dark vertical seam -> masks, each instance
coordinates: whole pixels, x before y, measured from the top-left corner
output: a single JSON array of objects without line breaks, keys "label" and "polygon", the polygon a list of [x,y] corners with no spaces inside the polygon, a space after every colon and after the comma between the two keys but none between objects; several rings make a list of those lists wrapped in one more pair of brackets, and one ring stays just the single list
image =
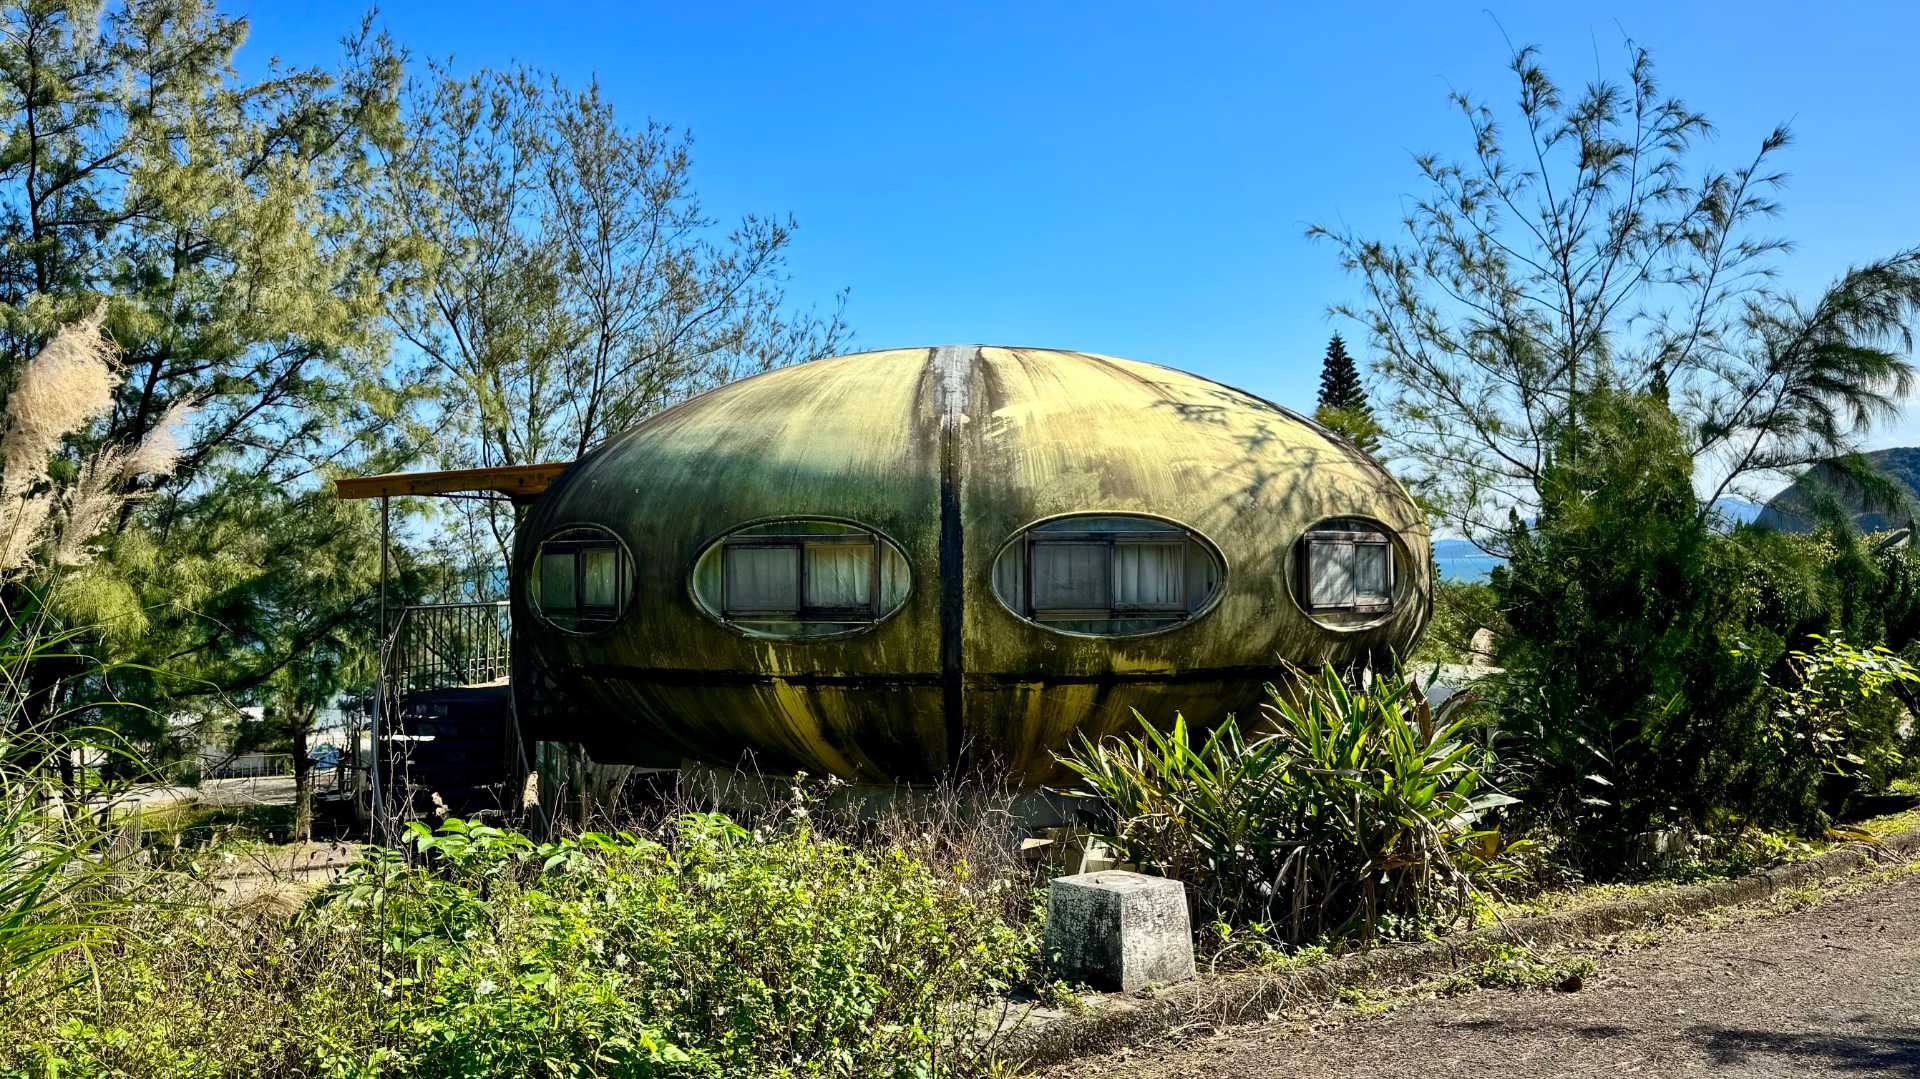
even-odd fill
[{"label": "dark vertical seam", "polygon": [[964,536],[959,497],[957,432],[951,424],[942,427],[942,472],[940,490],[941,527],[939,551],[940,585],[941,666],[948,769],[957,773],[960,769],[964,735],[964,700],[962,675],[964,666]]},{"label": "dark vertical seam", "polygon": [[968,393],[972,387],[973,363],[979,356],[978,346],[947,346],[933,349],[926,362],[933,386],[933,401],[941,429],[941,542],[938,559],[941,570],[941,716],[947,725],[947,769],[954,773],[961,769],[966,748],[966,523],[960,512],[962,454],[965,450]]},{"label": "dark vertical seam", "polygon": [[935,349],[930,358],[939,416],[941,442],[939,571],[940,585],[940,654],[947,768],[954,773],[961,770],[965,742],[964,639],[965,569],[960,467],[966,398],[972,367],[971,359],[978,351],[949,346]]}]

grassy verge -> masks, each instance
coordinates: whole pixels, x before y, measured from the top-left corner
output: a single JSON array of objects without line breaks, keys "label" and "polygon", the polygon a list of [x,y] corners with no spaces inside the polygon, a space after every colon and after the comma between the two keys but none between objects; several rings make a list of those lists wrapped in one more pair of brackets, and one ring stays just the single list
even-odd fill
[{"label": "grassy verge", "polygon": [[1889,795],[1910,798],[1914,805],[1876,815],[1860,821],[1854,826],[1874,836],[1882,837],[1920,828],[1920,779],[1904,778],[1892,784]]},{"label": "grassy verge", "polygon": [[[1796,839],[1773,833],[1754,833],[1740,842],[1721,841],[1716,857],[1698,858],[1671,865],[1638,880],[1558,886],[1513,898],[1486,891],[1451,924],[1399,926],[1388,922],[1378,940],[1327,940],[1299,946],[1282,943],[1256,926],[1235,928],[1222,924],[1201,927],[1199,965],[1203,974],[1220,975],[1254,972],[1278,976],[1322,965],[1378,945],[1397,946],[1450,938],[1479,927],[1522,918],[1583,911],[1648,897],[1680,885],[1732,880],[1771,868],[1815,857],[1845,843],[1867,842],[1920,828],[1920,803],[1911,807],[1861,818],[1817,839]],[[1496,954],[1483,978],[1470,972],[1449,978],[1456,990],[1463,984],[1560,984],[1579,973],[1577,966],[1517,953],[1509,961]],[[1903,781],[1887,793],[1892,800],[1909,797],[1920,800],[1920,781]]]},{"label": "grassy verge", "polygon": [[1334,1005],[1305,1009],[1293,1018],[1376,1014],[1409,1004],[1481,989],[1520,991],[1578,991],[1603,969],[1610,958],[1703,930],[1721,929],[1812,909],[1824,904],[1864,893],[1920,871],[1920,858],[1811,885],[1783,888],[1761,901],[1711,909],[1683,917],[1670,917],[1644,928],[1556,946],[1533,949],[1514,947],[1497,949],[1491,957],[1469,969],[1399,987],[1356,987],[1344,990]]},{"label": "grassy verge", "polygon": [[1884,802],[1912,801],[1911,805],[1858,818],[1838,826],[1823,836],[1800,839],[1774,833],[1754,832],[1743,840],[1722,843],[1717,856],[1688,860],[1632,881],[1584,884],[1547,890],[1517,899],[1493,898],[1482,911],[1486,917],[1512,918],[1570,911],[1640,897],[1674,885],[1733,879],[1776,866],[1812,858],[1845,843],[1874,841],[1920,828],[1920,781],[1908,779],[1896,782],[1884,796]]}]

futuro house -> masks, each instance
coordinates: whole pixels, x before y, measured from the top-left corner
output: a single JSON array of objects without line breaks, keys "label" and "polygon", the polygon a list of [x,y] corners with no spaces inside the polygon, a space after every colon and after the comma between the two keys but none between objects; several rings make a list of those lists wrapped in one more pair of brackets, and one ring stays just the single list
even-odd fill
[{"label": "futuro house", "polygon": [[1348,662],[1411,645],[1430,612],[1428,532],[1421,513],[1398,483],[1356,447],[1291,411],[1200,377],[1145,363],[1063,350],[955,346],[866,352],[781,368],[707,393],[654,416],[569,466],[521,521],[513,571],[513,619],[552,706],[533,710],[534,737],[581,743],[597,761],[671,767],[690,759],[730,765],[750,750],[761,766],[881,782],[927,778],[965,761],[998,761],[1019,783],[1047,782],[1076,730],[1096,736],[1132,725],[1130,709],[1154,720],[1250,715],[1282,663]]}]

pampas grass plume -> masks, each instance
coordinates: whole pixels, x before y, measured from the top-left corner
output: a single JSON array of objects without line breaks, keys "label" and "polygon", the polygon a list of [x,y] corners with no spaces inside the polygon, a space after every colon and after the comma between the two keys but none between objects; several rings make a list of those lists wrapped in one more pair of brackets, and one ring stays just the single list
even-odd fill
[{"label": "pampas grass plume", "polygon": [[47,464],[66,436],[77,432],[110,409],[120,378],[113,345],[99,332],[105,313],[104,303],[87,317],[60,330],[24,368],[6,402],[5,434],[0,437],[0,491],[17,498],[47,478]]}]

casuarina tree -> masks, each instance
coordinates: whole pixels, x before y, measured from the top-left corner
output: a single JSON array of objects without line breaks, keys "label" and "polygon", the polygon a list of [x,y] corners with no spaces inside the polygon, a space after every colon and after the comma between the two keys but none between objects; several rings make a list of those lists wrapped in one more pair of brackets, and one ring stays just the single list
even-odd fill
[{"label": "casuarina tree", "polygon": [[[248,25],[207,0],[36,0],[0,10],[0,385],[17,416],[32,364],[75,323],[95,326],[115,362],[78,381],[107,398],[73,391],[77,367],[66,363],[40,403],[72,421],[49,440],[30,439],[49,476],[9,491],[26,513],[79,514],[87,550],[40,557],[3,589],[10,610],[30,601],[67,646],[23,666],[32,710],[71,726],[149,727],[171,740],[182,728],[170,688],[203,686],[225,652],[243,650],[231,624],[201,614],[238,582],[266,589],[284,580],[283,561],[297,554],[316,566],[353,561],[363,575],[380,563],[364,532],[321,531],[338,509],[322,492],[334,470],[383,471],[403,465],[409,441],[402,406],[415,389],[386,374],[389,292],[410,277],[419,244],[382,223],[369,192],[374,161],[406,142],[397,111],[404,58],[365,22],[347,34],[338,62],[322,68],[236,62]],[[331,536],[335,550],[207,545],[214,534],[248,536],[265,519],[312,543]],[[266,652],[273,645],[308,650],[304,636],[247,637],[249,661],[265,671],[314,658]],[[168,468],[91,466],[105,447],[149,446]],[[259,685],[226,687],[233,705],[255,703]],[[119,665],[109,681],[82,654]],[[319,514],[302,526],[267,511]],[[20,544],[41,535],[23,524],[8,534]]]},{"label": "casuarina tree", "polygon": [[1530,46],[1511,56],[1517,101],[1504,114],[1458,91],[1452,97],[1470,136],[1459,155],[1422,154],[1414,158],[1426,190],[1411,203],[1398,240],[1316,226],[1359,280],[1364,298],[1334,308],[1365,327],[1391,419],[1390,444],[1411,485],[1452,529],[1501,554],[1511,519],[1532,517],[1541,506],[1546,467],[1561,443],[1578,457],[1583,390],[1602,383],[1666,400],[1684,437],[1703,520],[1722,494],[1752,496],[1810,463],[1848,455],[1875,422],[1896,413],[1916,374],[1906,355],[1920,306],[1920,249],[1907,249],[1851,269],[1814,298],[1792,298],[1773,279],[1790,244],[1758,230],[1777,214],[1778,155],[1790,139],[1784,127],[1767,132],[1744,163],[1716,168],[1697,159],[1712,129],[1706,118],[1660,88],[1646,51],[1628,42],[1625,77],[1565,90],[1550,78]]},{"label": "casuarina tree", "polygon": [[1895,415],[1919,375],[1909,357],[1920,318],[1920,247],[1901,250],[1843,272],[1824,292],[1798,299],[1774,278],[1791,245],[1760,230],[1776,216],[1786,129],[1765,132],[1745,160],[1720,168],[1699,160],[1713,130],[1705,117],[1662,89],[1646,52],[1628,42],[1624,75],[1562,90],[1529,47],[1512,54],[1515,104],[1502,111],[1455,92],[1468,137],[1458,154],[1415,157],[1425,191],[1410,203],[1396,240],[1316,227],[1358,279],[1363,298],[1335,309],[1364,327],[1397,465],[1443,528],[1508,558],[1491,582],[1511,630],[1499,646],[1501,731],[1530,808],[1570,841],[1584,872],[1619,872],[1648,832],[1768,826],[1824,831],[1828,783],[1820,754],[1800,747],[1840,743],[1804,711],[1778,707],[1769,686],[1802,684],[1792,653],[1813,654],[1831,628],[1795,609],[1793,565],[1740,532],[1723,537],[1714,504],[1832,458],[1848,463],[1875,423]]},{"label": "casuarina tree", "polygon": [[[833,354],[848,337],[837,307],[822,316],[787,302],[785,262],[795,224],[785,216],[748,215],[725,223],[705,210],[695,189],[689,137],[654,121],[632,124],[619,118],[596,82],[577,90],[521,66],[462,75],[435,63],[410,83],[400,105],[412,138],[384,160],[377,188],[386,213],[432,252],[422,278],[388,309],[394,330],[411,348],[415,380],[432,394],[441,419],[431,450],[443,467],[489,466],[572,459],[653,412],[694,393],[776,365]],[[496,501],[468,503],[465,533],[491,535],[487,561],[505,561],[515,515]],[[497,587],[489,574],[475,588]]]}]

